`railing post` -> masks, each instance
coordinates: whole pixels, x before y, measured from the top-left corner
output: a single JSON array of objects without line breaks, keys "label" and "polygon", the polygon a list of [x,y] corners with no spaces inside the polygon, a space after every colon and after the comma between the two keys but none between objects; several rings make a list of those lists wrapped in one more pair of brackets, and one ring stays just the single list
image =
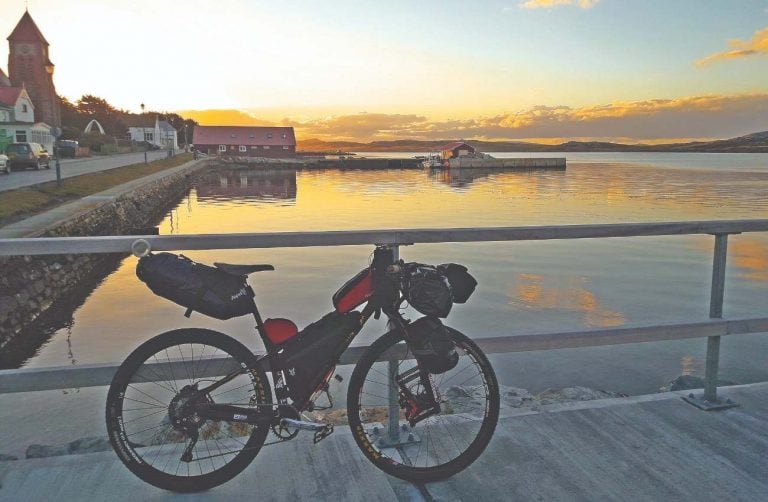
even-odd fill
[{"label": "railing post", "polygon": [[[399,403],[398,401],[399,391],[396,380],[397,376],[398,365],[397,361],[391,360],[388,363],[388,382],[389,386],[388,391],[388,434],[390,442],[399,442],[400,435],[399,428]],[[399,245],[392,245],[392,252],[394,262],[399,261]]]},{"label": "railing post", "polygon": [[[703,401],[690,394],[686,400],[698,407],[705,410],[721,409],[736,406],[736,404],[728,400],[724,403],[718,402],[717,391],[719,364],[720,336],[710,336],[707,340],[707,350],[705,366],[705,384]],[[709,318],[714,319],[721,319],[723,311],[724,292],[727,254],[727,247],[728,233],[717,233],[715,239],[712,274]]]},{"label": "railing post", "polygon": [[[727,244],[728,234],[716,234],[714,251],[709,316],[713,319],[722,318],[724,295],[726,262],[727,256]],[[719,365],[719,358],[720,336],[708,337],[705,373],[705,388],[704,399],[713,403],[717,401],[717,385]]]}]

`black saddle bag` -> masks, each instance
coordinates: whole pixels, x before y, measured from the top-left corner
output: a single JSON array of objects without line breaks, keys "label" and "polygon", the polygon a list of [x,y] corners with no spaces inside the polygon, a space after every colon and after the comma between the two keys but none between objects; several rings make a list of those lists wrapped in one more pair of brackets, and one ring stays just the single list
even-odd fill
[{"label": "black saddle bag", "polygon": [[283,370],[290,395],[297,409],[301,410],[306,409],[310,398],[323,384],[348,346],[359,327],[360,313],[356,311],[341,313],[335,311],[326,315],[321,319],[305,328],[295,336],[281,345],[275,358],[275,369]]},{"label": "black saddle bag", "polygon": [[222,320],[253,313],[254,309],[253,292],[246,282],[246,276],[233,275],[216,268],[195,262],[184,256],[170,253],[156,253],[141,258],[138,263],[136,273],[139,279],[146,283],[153,293],[187,308],[186,316],[195,311]]}]

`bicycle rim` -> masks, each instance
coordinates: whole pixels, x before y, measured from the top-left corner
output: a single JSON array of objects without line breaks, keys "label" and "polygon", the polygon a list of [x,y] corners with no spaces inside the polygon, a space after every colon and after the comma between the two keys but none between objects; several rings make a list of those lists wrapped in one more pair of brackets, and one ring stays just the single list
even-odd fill
[{"label": "bicycle rim", "polygon": [[[205,330],[177,330],[160,335],[142,345],[128,357],[118,370],[109,391],[107,406],[107,424],[111,442],[118,455],[131,471],[145,481],[159,487],[176,491],[197,491],[215,486],[230,479],[248,465],[264,442],[269,427],[216,420],[200,420],[196,424],[192,417],[187,417],[192,424],[179,425],[180,411],[188,395],[238,368],[251,366],[254,356],[237,341],[221,334]],[[252,370],[243,373],[203,398],[209,402],[247,407],[272,403],[266,376],[261,371]],[[182,456],[188,450],[192,458],[183,460]],[[198,437],[192,447],[195,431]]]},{"label": "bicycle rim", "polygon": [[[353,375],[348,400],[349,421],[355,438],[362,450],[376,465],[389,474],[412,481],[433,481],[453,475],[471,464],[482,452],[490,440],[498,418],[499,408],[498,385],[491,366],[476,344],[457,331],[448,329],[460,357],[457,365],[445,373],[429,376],[431,388],[439,405],[439,413],[427,417],[412,426],[408,423],[402,402],[403,392],[396,383],[395,390],[399,402],[396,408],[391,408],[390,383],[418,365],[399,333],[391,333],[381,338],[361,360]],[[410,391],[413,395],[422,395],[427,391],[418,381],[411,384]]]}]

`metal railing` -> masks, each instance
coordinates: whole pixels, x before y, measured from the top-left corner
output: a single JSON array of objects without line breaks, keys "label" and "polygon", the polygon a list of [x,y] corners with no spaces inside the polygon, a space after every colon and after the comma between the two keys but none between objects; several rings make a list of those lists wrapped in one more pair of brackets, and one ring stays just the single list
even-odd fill
[{"label": "metal railing", "polygon": [[[262,233],[160,236],[124,236],[0,239],[0,256],[146,252],[149,248],[158,251],[390,244],[396,246],[429,243],[510,241],[709,234],[715,236],[710,305],[710,320],[694,322],[494,337],[475,339],[486,353],[501,353],[610,345],[706,337],[708,341],[705,374],[705,392],[702,400],[696,399],[694,404],[705,409],[717,407],[717,382],[720,336],[768,332],[768,317],[722,320],[728,235],[749,232],[768,232],[768,220],[723,220],[716,221],[482,228],[366,230],[358,231]],[[73,367],[8,370],[0,371],[0,393],[5,393],[108,385],[118,364],[99,364]],[[349,347],[339,364],[353,364],[367,347]]]}]

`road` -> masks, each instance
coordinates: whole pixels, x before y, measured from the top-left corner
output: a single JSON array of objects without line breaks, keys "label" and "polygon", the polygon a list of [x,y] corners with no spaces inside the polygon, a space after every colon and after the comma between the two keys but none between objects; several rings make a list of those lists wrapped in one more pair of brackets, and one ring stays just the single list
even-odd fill
[{"label": "road", "polygon": [[[144,152],[136,153],[122,154],[102,157],[100,156],[76,159],[61,159],[61,177],[65,178],[110,169],[127,165],[139,163],[144,161]],[[55,161],[51,160],[51,169],[35,170],[25,170],[13,171],[8,175],[0,174],[0,192],[10,190],[44,182],[56,180]],[[150,161],[164,158],[168,155],[166,150],[149,151],[147,154]]]}]

